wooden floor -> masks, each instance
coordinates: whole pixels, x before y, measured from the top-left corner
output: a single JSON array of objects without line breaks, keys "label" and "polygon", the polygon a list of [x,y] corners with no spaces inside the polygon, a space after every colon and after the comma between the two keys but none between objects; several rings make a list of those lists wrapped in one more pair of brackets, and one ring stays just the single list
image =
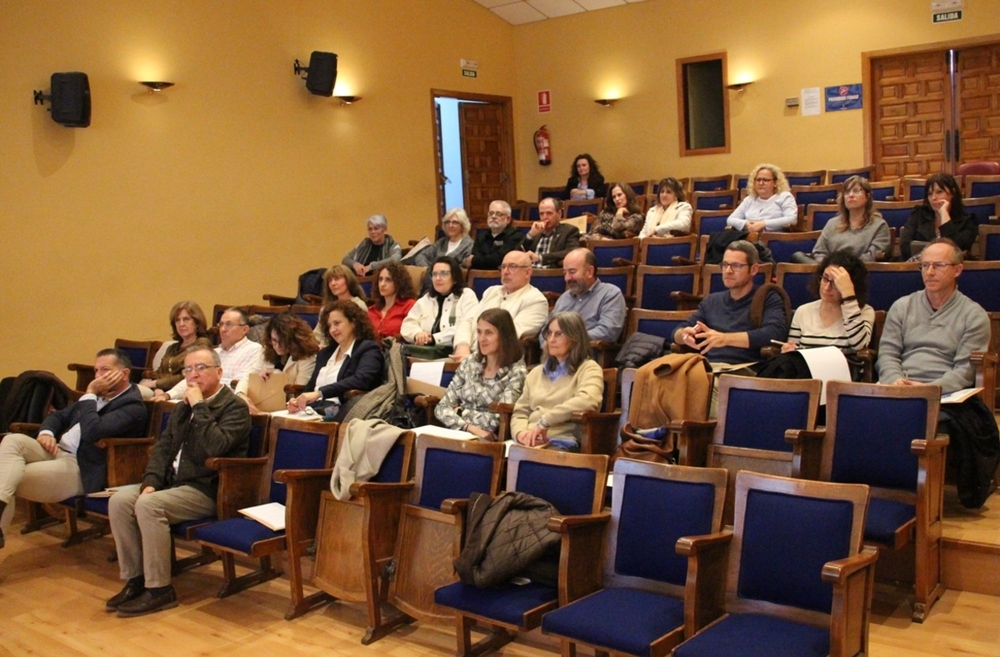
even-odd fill
[{"label": "wooden floor", "polygon": [[[64,529],[56,527],[21,536],[17,518],[0,557],[0,655],[92,655],[102,657],[145,655],[314,655],[454,655],[455,649],[453,627],[416,624],[367,647],[360,645],[366,619],[359,605],[330,604],[290,623],[282,619],[288,595],[287,581],[281,578],[224,600],[213,597],[222,579],[219,563],[183,574],[174,581],[181,603],[177,608],[142,618],[121,619],[104,611],[104,601],[121,589],[117,565],[107,561],[113,547],[109,538],[93,540],[66,550],[59,546]],[[870,655],[889,657],[924,657],[950,655],[993,657],[1000,655],[1000,597],[953,591],[946,593],[923,625],[911,623],[906,592],[880,584],[873,607]],[[558,644],[536,630],[503,649],[503,656],[558,656]]]}]

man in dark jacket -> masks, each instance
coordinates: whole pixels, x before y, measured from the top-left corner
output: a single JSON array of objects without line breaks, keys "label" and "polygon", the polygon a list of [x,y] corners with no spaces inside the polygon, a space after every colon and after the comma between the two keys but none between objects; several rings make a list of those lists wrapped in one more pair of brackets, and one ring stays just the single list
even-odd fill
[{"label": "man in dark jacket", "polygon": [[94,379],[78,402],[47,416],[40,428],[37,439],[23,434],[8,434],[0,443],[0,548],[4,546],[3,532],[8,530],[14,511],[14,496],[38,502],[54,503],[72,497],[105,489],[107,482],[106,453],[96,445],[99,440],[110,437],[140,437],[147,430],[147,413],[138,389],[129,382],[130,362],[126,353],[116,349],[104,349],[96,355]]},{"label": "man in dark jacket", "polygon": [[522,245],[523,250],[528,252],[534,267],[561,268],[565,256],[572,250],[579,246],[580,232],[574,225],[560,223],[562,219],[562,200],[553,198],[546,198],[540,202],[538,208],[540,220],[533,223]]},{"label": "man in dark jacket", "polygon": [[511,225],[511,207],[506,201],[496,200],[490,203],[487,220],[489,230],[479,232],[475,237],[475,242],[471,253],[462,263],[462,267],[481,270],[498,270],[506,253],[519,249],[525,237],[524,233]]},{"label": "man in dark jacket", "polygon": [[215,515],[218,473],[204,465],[207,459],[213,457],[243,457],[247,455],[251,422],[247,405],[222,384],[222,371],[219,353],[204,347],[194,347],[186,354],[184,372],[187,386],[184,397],[171,414],[167,427],[155,445],[141,484],[115,493],[109,500],[109,516],[125,588],[107,602],[107,609],[125,617],[138,616],[177,606],[177,595],[170,583],[171,569],[170,524]]}]

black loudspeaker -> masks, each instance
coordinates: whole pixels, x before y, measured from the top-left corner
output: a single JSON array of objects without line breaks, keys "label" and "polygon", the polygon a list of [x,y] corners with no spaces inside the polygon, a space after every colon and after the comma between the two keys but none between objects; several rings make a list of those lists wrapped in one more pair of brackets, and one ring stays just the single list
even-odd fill
[{"label": "black loudspeaker", "polygon": [[66,73],[53,73],[51,77],[51,113],[53,120],[62,125],[69,127],[89,127],[91,117],[91,100],[88,76],[84,73],[78,72],[68,72]]},{"label": "black loudspeaker", "polygon": [[306,82],[306,88],[313,94],[328,97],[332,96],[337,76],[337,55],[329,52],[314,51],[311,55]]}]

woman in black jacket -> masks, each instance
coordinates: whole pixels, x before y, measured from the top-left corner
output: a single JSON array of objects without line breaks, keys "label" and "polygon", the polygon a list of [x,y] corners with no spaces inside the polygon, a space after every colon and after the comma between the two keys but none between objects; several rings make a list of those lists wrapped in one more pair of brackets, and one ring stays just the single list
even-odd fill
[{"label": "woman in black jacket", "polygon": [[913,255],[911,245],[913,241],[929,242],[937,237],[949,238],[956,243],[961,250],[968,252],[978,235],[978,228],[976,216],[968,213],[964,209],[961,191],[954,177],[949,174],[939,173],[929,177],[925,184],[925,191],[923,204],[915,208],[900,233],[900,250],[904,260],[910,259]]},{"label": "woman in black jacket", "polygon": [[583,200],[604,197],[607,191],[605,182],[597,164],[590,154],[584,153],[576,157],[571,168],[571,174],[568,180],[565,191],[565,198],[569,200]]},{"label": "woman in black jacket", "polygon": [[374,331],[366,313],[351,301],[336,301],[321,310],[319,324],[324,332],[330,336],[332,342],[317,354],[314,372],[303,393],[289,401],[287,406],[290,413],[299,412],[310,406],[329,420],[340,421],[346,414],[349,407],[342,395],[350,390],[370,391],[381,384],[384,361],[380,347],[375,341]]}]

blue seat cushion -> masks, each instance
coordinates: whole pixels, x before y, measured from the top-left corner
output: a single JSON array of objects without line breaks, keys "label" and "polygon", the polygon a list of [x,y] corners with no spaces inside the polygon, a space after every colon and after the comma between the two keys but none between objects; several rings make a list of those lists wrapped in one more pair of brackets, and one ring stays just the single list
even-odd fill
[{"label": "blue seat cushion", "polygon": [[653,592],[626,588],[613,588],[602,590],[545,615],[542,624],[543,631],[564,637],[590,645],[635,655],[649,656],[651,643],[683,625],[684,619],[683,601]]},{"label": "blue seat cushion", "polygon": [[756,614],[732,614],[677,647],[674,652],[674,657],[721,657],[727,655],[737,655],[741,657],[826,657],[830,650],[829,630],[782,619]]},{"label": "blue seat cushion", "polygon": [[181,538],[186,538],[190,529],[196,527],[216,522],[218,518],[215,516],[210,517],[188,520],[171,525],[171,532],[175,535]]},{"label": "blue seat cushion", "polygon": [[870,499],[864,534],[864,540],[891,545],[895,542],[895,531],[915,517],[915,505],[907,503],[871,497]]},{"label": "blue seat cushion", "polygon": [[514,626],[521,626],[525,612],[558,599],[558,592],[556,588],[532,582],[522,586],[506,583],[497,587],[479,588],[459,582],[436,589],[434,597],[435,603],[455,610],[488,618]]},{"label": "blue seat cushion", "polygon": [[249,554],[254,543],[284,535],[285,531],[277,532],[273,531],[255,520],[240,517],[216,522],[195,529],[195,539],[223,547],[233,551]]},{"label": "blue seat cushion", "polygon": [[106,517],[108,516],[109,502],[110,497],[85,497],[83,503],[83,507],[86,513],[91,514],[91,513]]}]

